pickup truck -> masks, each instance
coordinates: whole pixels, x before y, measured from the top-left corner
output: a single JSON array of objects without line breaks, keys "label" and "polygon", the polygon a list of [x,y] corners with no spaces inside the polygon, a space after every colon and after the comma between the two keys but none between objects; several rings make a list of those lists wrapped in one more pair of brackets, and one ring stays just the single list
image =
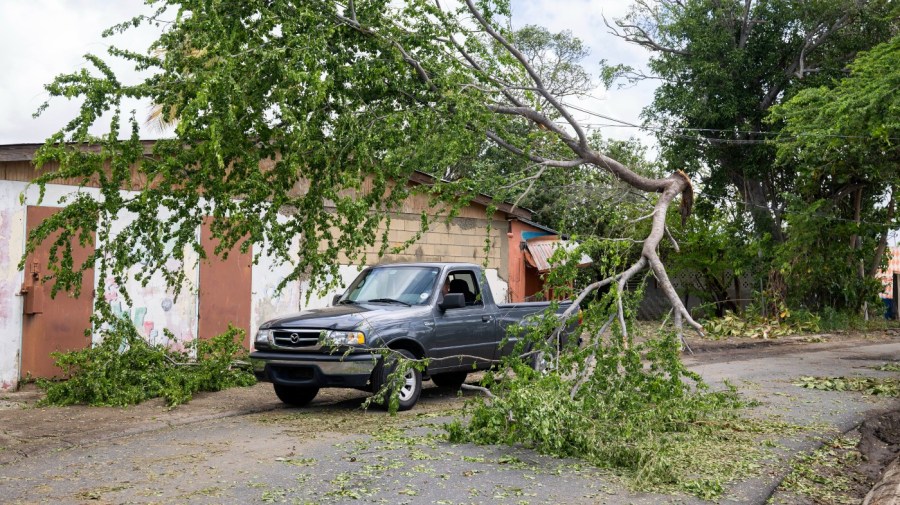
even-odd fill
[{"label": "pickup truck", "polygon": [[[381,265],[364,269],[343,294],[335,296],[330,307],[309,310],[267,321],[261,325],[254,339],[254,350],[250,355],[256,378],[273,384],[276,396],[287,405],[300,406],[308,404],[322,388],[341,387],[376,392],[385,384],[398,356],[425,362],[424,370],[409,368],[396,390],[400,410],[408,410],[418,402],[424,380],[430,378],[438,387],[459,387],[471,371],[488,368],[514,347],[515,338],[506,339],[507,327],[523,322],[528,316],[544,312],[550,302],[497,304],[479,266],[465,263],[405,263]],[[558,311],[564,311],[571,302],[562,302]],[[385,364],[385,348],[390,350]]]}]

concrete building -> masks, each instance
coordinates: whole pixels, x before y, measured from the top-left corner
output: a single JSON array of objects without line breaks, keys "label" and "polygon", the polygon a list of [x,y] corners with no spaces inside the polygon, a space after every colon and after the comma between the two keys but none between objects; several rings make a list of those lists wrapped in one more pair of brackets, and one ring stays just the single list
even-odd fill
[{"label": "concrete building", "polygon": [[[144,286],[130,278],[122,287],[113,278],[98,278],[92,270],[86,273],[78,299],[61,292],[54,299],[39,281],[46,271],[49,241],[27,260],[23,271],[17,266],[23,254],[28,231],[58,210],[66,196],[78,191],[96,196],[100,193],[96,187],[78,187],[78,181],[61,180],[48,185],[43,201],[39,202],[38,188],[28,184],[37,175],[31,160],[40,144],[0,145],[0,389],[16,388],[20,378],[54,376],[57,371],[50,356],[51,351],[85,348],[98,339],[97,332],[90,331],[94,297],[104,297],[121,317],[129,318],[149,342],[168,342],[167,332],[174,336],[176,346],[198,337],[208,338],[224,331],[230,323],[247,331],[247,346],[257,326],[273,316],[327,305],[334,293],[313,294],[307,282],[290,281],[283,290],[276,289],[291,268],[261,253],[255,265],[252,260],[259,251],[232,252],[226,261],[216,258],[201,262],[196,254],[181,262],[173,260],[165,267],[185,272],[188,282],[177,296],[157,277]],[[532,222],[530,211],[500,203],[492,216],[485,215],[491,198],[479,196],[467,205],[449,222],[438,221],[402,254],[379,257],[376,250],[366,251],[366,264],[401,261],[459,261],[481,263],[485,260],[485,242],[490,237],[490,247],[487,253],[487,277],[498,300],[521,301],[542,290],[541,265],[528,264],[528,241],[538,235],[553,241],[553,231]],[[388,237],[391,245],[400,245],[419,231],[421,213],[430,209],[430,202],[423,196],[410,198],[393,218]],[[364,265],[340,264],[341,284],[348,285]],[[206,223],[197,230],[204,248],[210,252],[214,246]],[[415,173],[409,184],[431,184],[435,181],[426,174]],[[93,250],[93,246],[76,252],[82,259]],[[115,226],[126,226],[128,218],[121,218]],[[130,303],[122,296],[125,289],[131,297]],[[149,152],[153,142],[144,143]]]}]

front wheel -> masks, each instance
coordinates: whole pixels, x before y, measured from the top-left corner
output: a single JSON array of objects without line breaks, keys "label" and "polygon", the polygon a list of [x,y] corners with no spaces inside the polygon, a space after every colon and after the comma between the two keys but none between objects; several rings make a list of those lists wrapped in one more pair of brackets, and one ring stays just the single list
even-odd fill
[{"label": "front wheel", "polygon": [[312,401],[319,391],[319,387],[294,386],[290,386],[277,384],[273,384],[274,390],[278,398],[283,402],[289,405],[297,407],[303,407]]},{"label": "front wheel", "polygon": [[[397,368],[398,362],[397,358],[392,358],[386,366],[383,361],[378,365],[374,372],[373,385],[376,393],[382,389],[387,383],[390,388],[385,394],[384,406],[388,408],[392,394],[398,397],[398,411],[404,411],[411,409],[417,402],[420,396],[422,388],[421,371],[411,366],[407,368],[402,378],[393,384],[388,384],[391,375]],[[404,349],[393,351],[409,361],[418,359],[410,352]]]}]

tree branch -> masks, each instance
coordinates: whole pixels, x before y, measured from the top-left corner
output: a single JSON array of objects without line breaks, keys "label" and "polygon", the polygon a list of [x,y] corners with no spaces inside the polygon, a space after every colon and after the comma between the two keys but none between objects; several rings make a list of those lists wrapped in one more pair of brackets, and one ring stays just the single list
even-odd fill
[{"label": "tree branch", "polygon": [[480,392],[484,394],[491,399],[495,399],[496,397],[490,390],[484,387],[467,384],[463,383],[460,387],[460,389],[476,391]]},{"label": "tree branch", "polygon": [[470,12],[489,35],[502,45],[506,50],[518,60],[528,74],[531,79],[538,87],[540,95],[558,111],[574,129],[579,139],[578,143],[581,148],[587,149],[588,144],[586,135],[580,125],[571,115],[566,108],[562,106],[552,94],[547,91],[540,76],[532,67],[522,53],[493,28],[484,18],[475,6],[471,0],[465,0],[468,8]]},{"label": "tree branch", "polygon": [[655,41],[644,29],[637,25],[632,24],[628,24],[618,20],[615,21],[616,26],[624,30],[635,30],[638,35],[630,36],[627,32],[621,33],[608,22],[607,18],[603,16],[604,23],[610,30],[610,34],[629,42],[635,43],[649,49],[670,54],[675,54],[683,56],[690,56],[690,52],[685,50],[668,47],[663,46]]},{"label": "tree branch", "polygon": [[487,137],[503,148],[519,156],[524,157],[539,165],[547,167],[573,168],[586,163],[586,160],[581,159],[567,160],[554,160],[545,158],[531,153],[527,153],[521,149],[513,145],[491,130],[485,132]]}]

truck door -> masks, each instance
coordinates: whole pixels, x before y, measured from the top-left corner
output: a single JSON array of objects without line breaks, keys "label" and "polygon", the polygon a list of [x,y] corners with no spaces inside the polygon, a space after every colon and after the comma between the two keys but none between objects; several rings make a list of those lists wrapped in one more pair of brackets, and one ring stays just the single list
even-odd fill
[{"label": "truck door", "polygon": [[445,311],[435,308],[434,344],[431,355],[433,359],[430,368],[434,370],[449,368],[471,367],[474,363],[479,368],[486,368],[495,357],[499,343],[497,327],[496,309],[491,299],[482,292],[477,272],[468,269],[450,271],[443,282],[450,292],[462,293],[466,300],[466,306]]}]

